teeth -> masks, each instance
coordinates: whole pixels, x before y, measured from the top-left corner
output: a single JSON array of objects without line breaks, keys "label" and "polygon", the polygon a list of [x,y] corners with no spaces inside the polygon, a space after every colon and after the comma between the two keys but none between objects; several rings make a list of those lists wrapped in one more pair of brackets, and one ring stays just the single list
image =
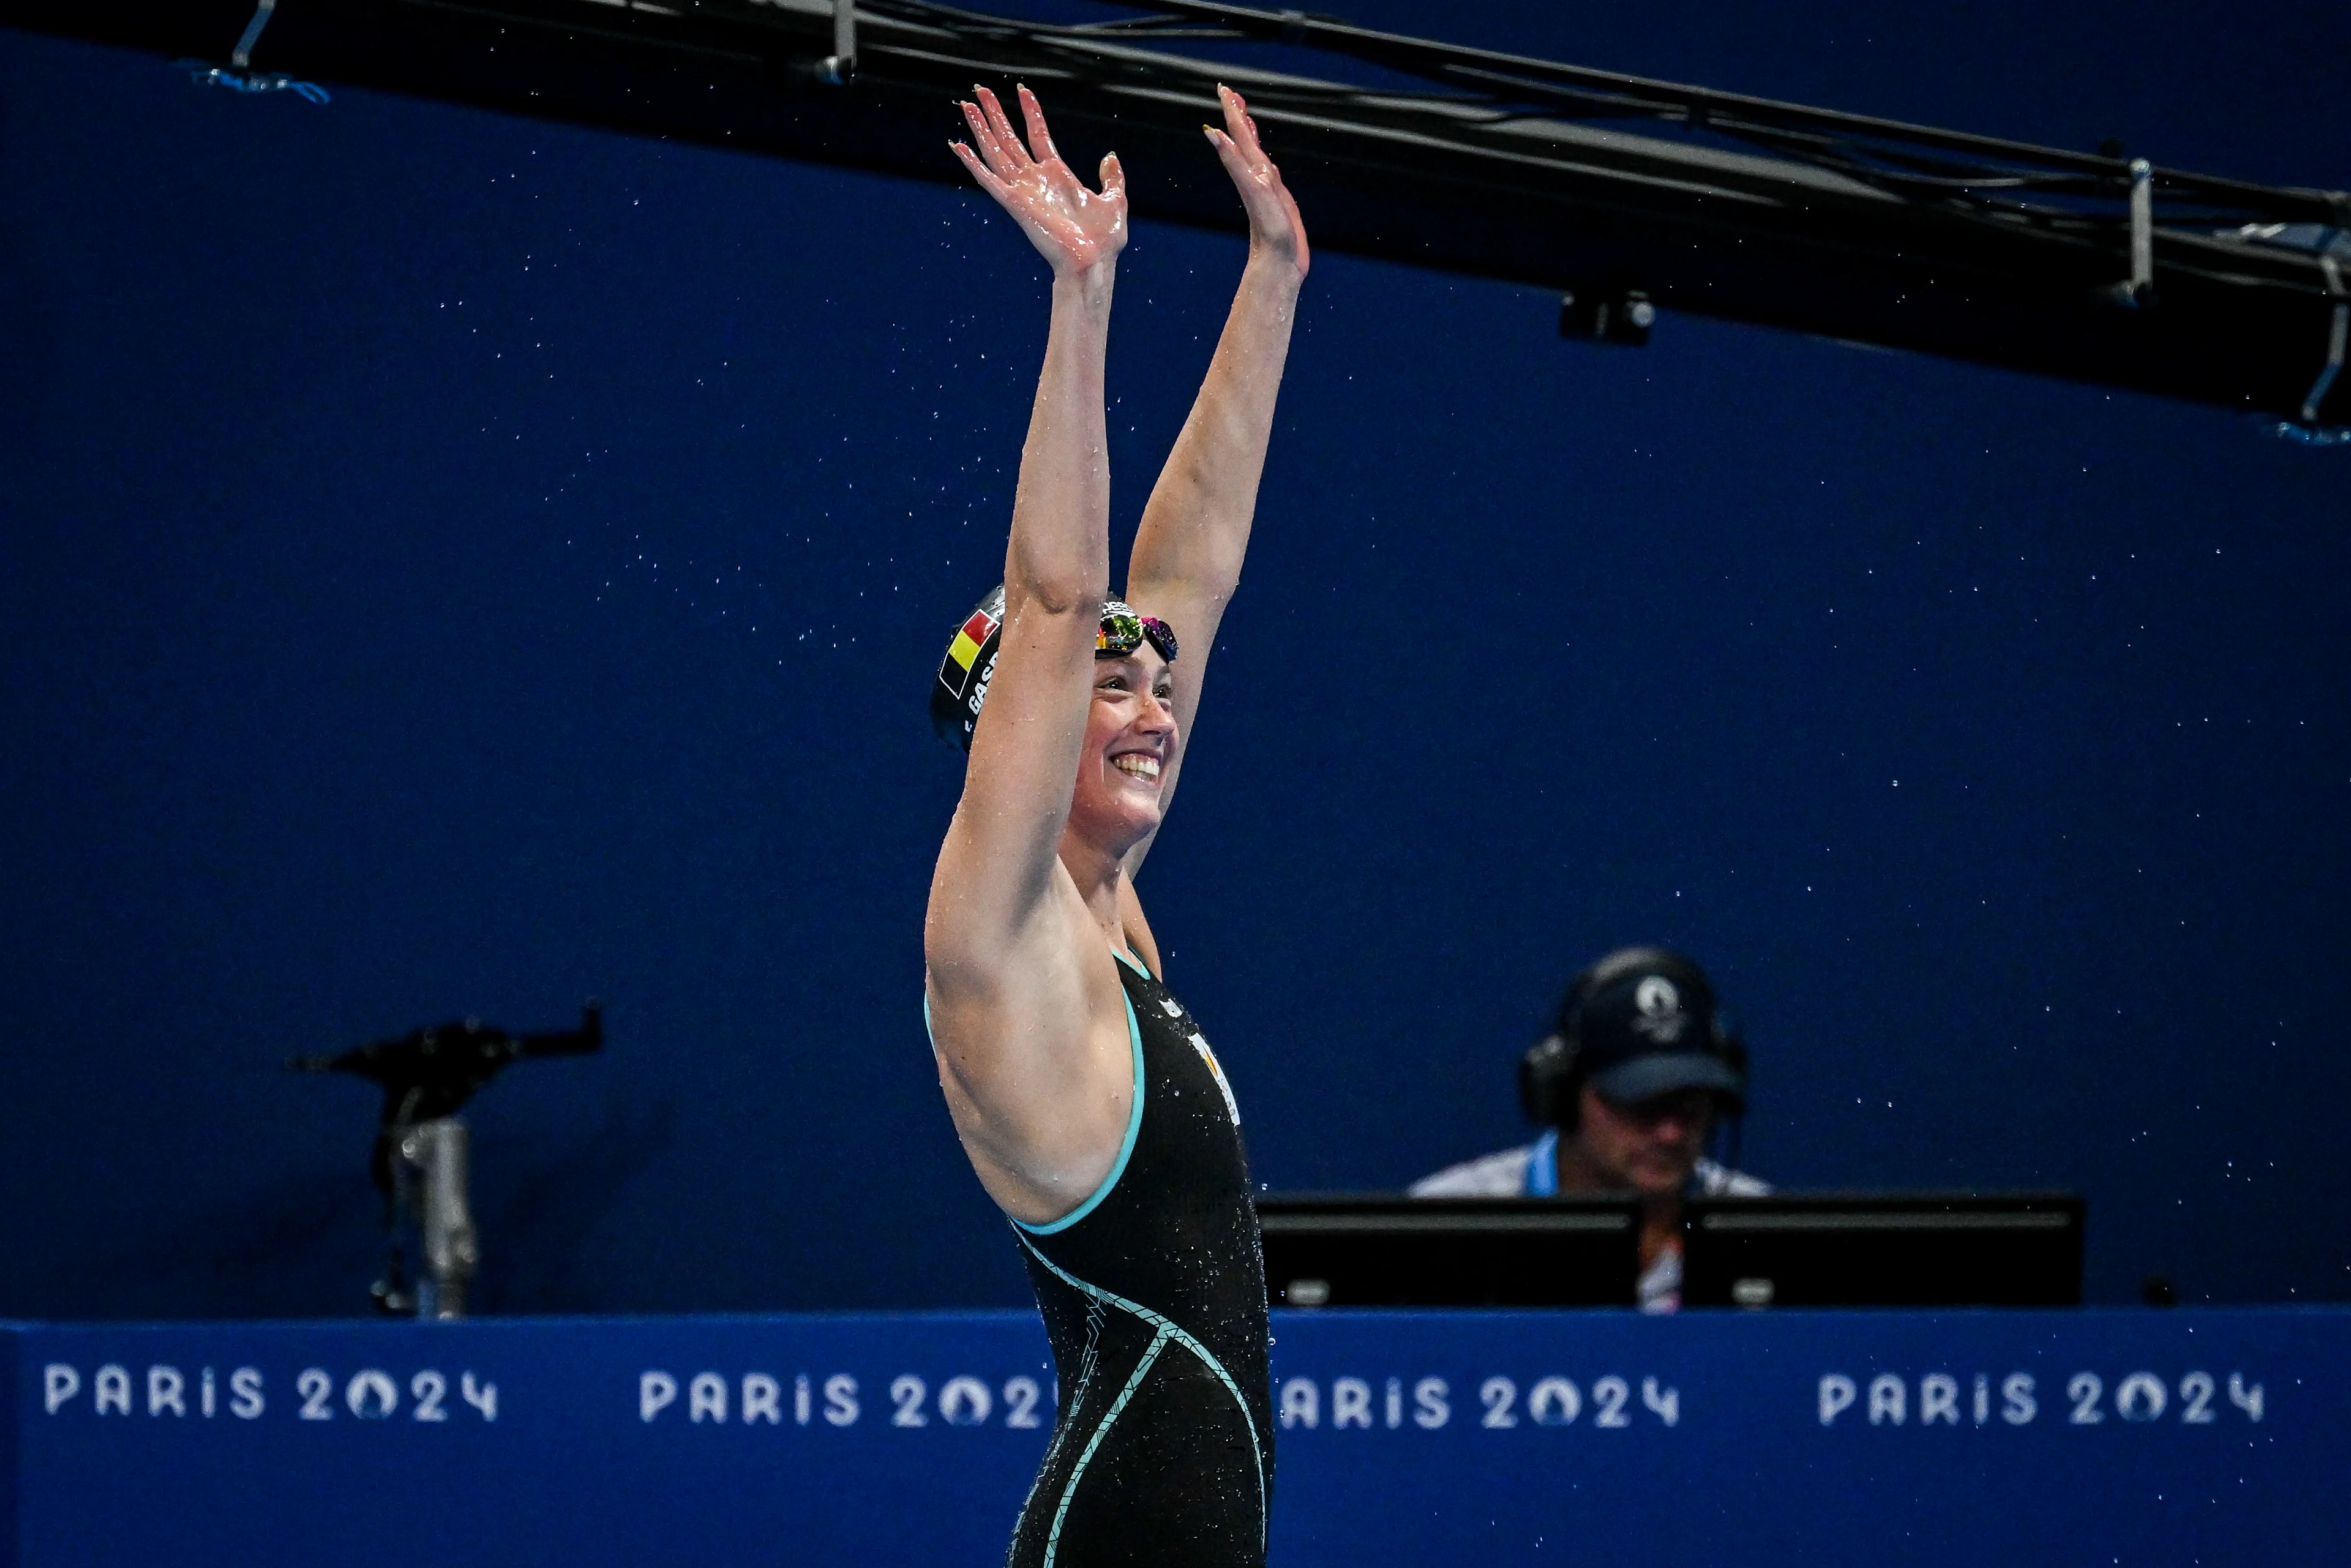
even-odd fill
[{"label": "teeth", "polygon": [[1144,754],[1123,754],[1112,759],[1113,765],[1121,770],[1140,778],[1156,779],[1161,776],[1159,759]]}]

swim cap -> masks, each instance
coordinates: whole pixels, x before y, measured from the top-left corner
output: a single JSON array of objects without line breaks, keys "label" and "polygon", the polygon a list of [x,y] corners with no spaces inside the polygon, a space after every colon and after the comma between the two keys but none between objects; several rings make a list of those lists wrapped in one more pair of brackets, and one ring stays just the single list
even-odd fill
[{"label": "swim cap", "polygon": [[[967,752],[999,652],[1006,593],[1001,583],[984,598],[956,632],[939,667],[931,695],[930,711],[935,732]],[[1141,616],[1122,600],[1111,599],[1103,601],[1094,653],[1097,659],[1123,657],[1146,640],[1171,664],[1178,653],[1175,632],[1157,617]]]},{"label": "swim cap", "polygon": [[1000,583],[983,599],[956,633],[939,667],[930,698],[930,713],[935,730],[943,737],[969,751],[976,724],[998,655],[1005,605],[1005,589]]}]

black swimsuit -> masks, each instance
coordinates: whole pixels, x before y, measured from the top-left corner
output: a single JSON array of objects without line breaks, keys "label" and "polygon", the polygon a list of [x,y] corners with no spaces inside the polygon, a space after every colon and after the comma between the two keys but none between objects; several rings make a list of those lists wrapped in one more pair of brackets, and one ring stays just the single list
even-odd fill
[{"label": "black swimsuit", "polygon": [[1015,1531],[1008,1568],[1094,1568],[1100,1564],[1151,1564],[1175,1568],[1256,1568],[1263,1563],[1273,1457],[1267,1363],[1268,1323],[1259,1236],[1234,1100],[1215,1059],[1189,1017],[1155,977],[1121,958],[1136,1078],[1125,1145],[1101,1188],[1068,1218],[1047,1227],[1017,1226],[1058,1369],[1059,1415],[1043,1462]]}]

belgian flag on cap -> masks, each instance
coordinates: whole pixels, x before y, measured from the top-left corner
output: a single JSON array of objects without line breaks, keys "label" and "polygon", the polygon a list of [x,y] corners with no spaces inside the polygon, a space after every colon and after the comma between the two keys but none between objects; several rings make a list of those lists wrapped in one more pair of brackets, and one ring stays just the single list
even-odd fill
[{"label": "belgian flag on cap", "polygon": [[934,728],[941,737],[969,751],[977,718],[998,656],[1005,605],[1005,589],[1000,584],[983,599],[956,632],[940,664],[931,696],[930,710]]}]

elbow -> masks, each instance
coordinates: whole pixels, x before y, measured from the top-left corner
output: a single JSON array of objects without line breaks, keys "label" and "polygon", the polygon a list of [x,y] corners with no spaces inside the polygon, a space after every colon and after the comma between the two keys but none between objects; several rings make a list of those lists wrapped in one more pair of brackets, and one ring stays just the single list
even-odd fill
[{"label": "elbow", "polygon": [[1074,616],[1090,622],[1100,616],[1102,604],[1109,598],[1108,572],[1081,570],[1019,574],[1019,581],[1008,581],[1008,610],[1016,604],[1022,610],[1055,617]]},{"label": "elbow", "polygon": [[1060,541],[1036,537],[1017,519],[1006,562],[1007,607],[1053,615],[1081,615],[1090,620],[1098,615],[1100,603],[1108,596],[1110,566],[1106,538],[1098,534],[1092,541]]}]

